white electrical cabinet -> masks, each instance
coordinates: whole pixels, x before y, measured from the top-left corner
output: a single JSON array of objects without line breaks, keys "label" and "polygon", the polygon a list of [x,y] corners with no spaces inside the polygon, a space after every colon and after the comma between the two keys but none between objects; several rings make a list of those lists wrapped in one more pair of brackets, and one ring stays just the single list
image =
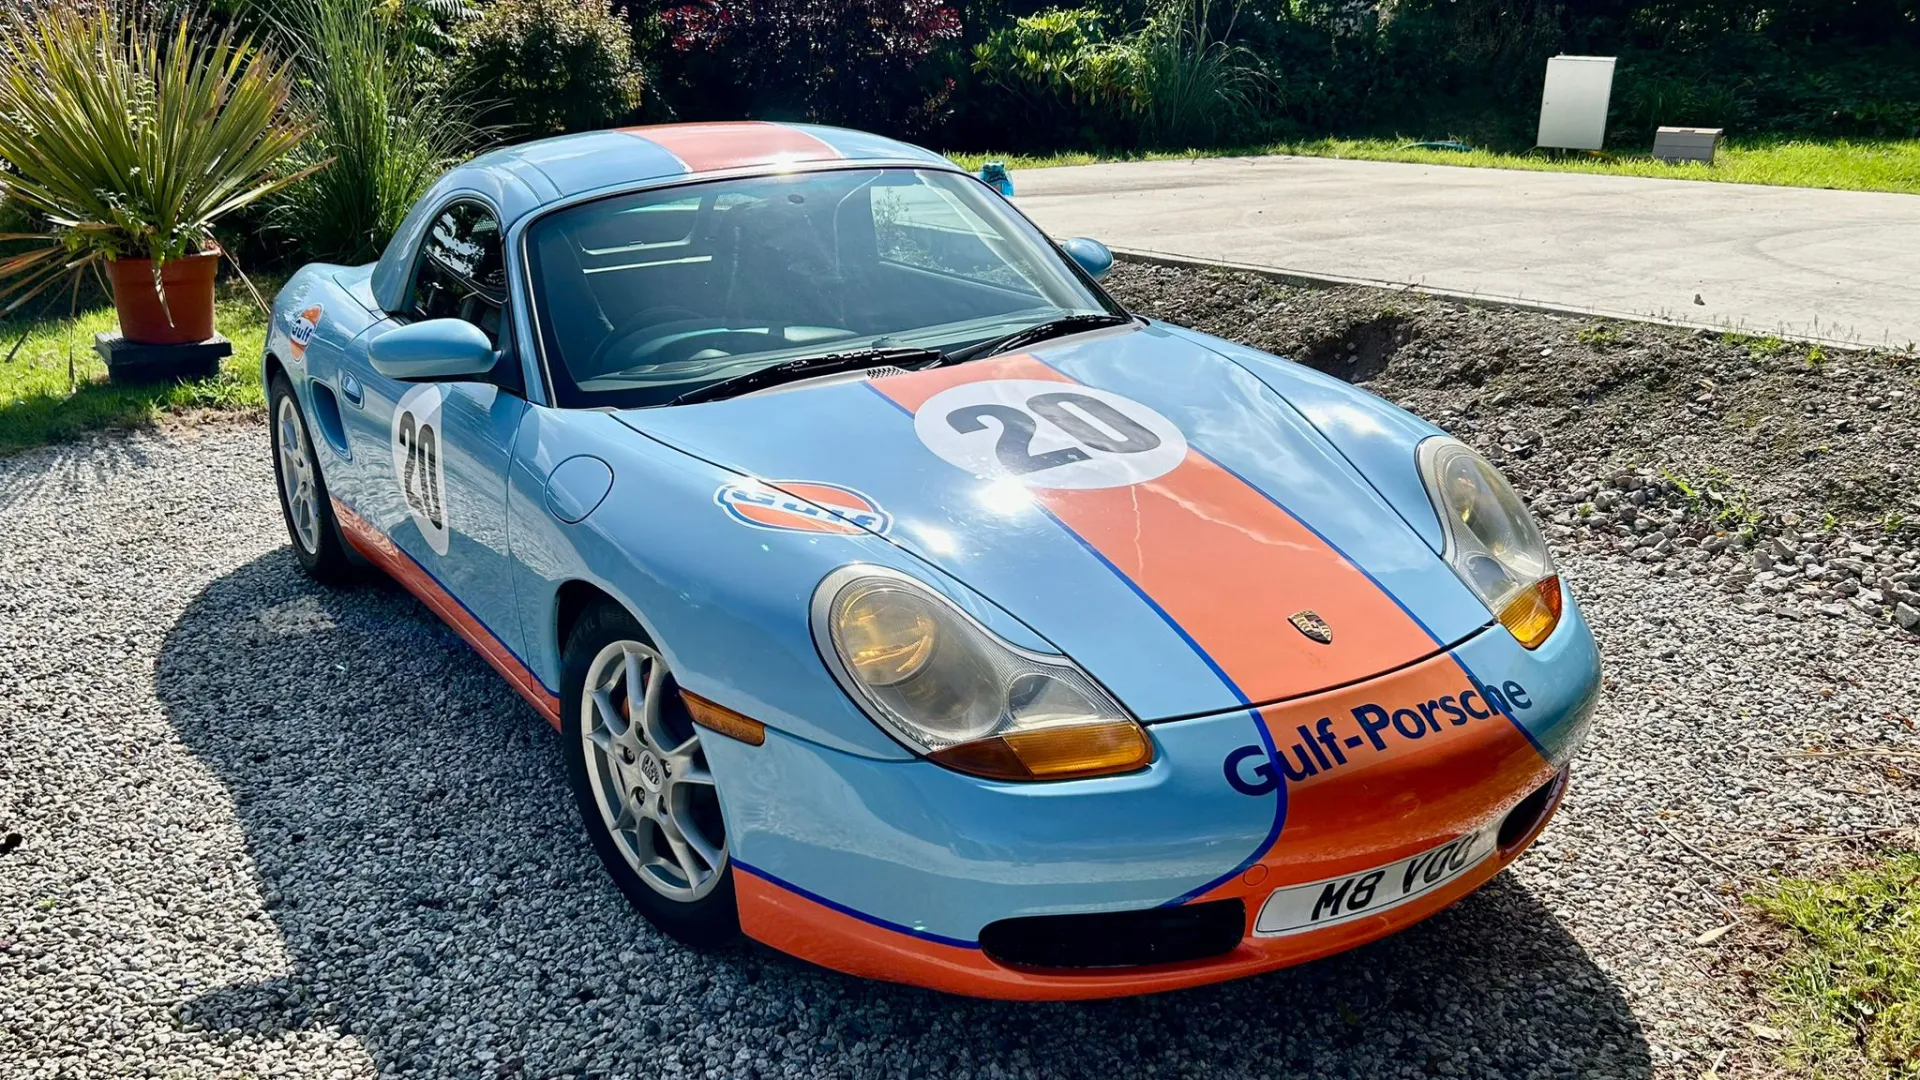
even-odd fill
[{"label": "white electrical cabinet", "polygon": [[1536,146],[1552,148],[1598,150],[1603,148],[1616,57],[1556,56],[1548,60]]}]

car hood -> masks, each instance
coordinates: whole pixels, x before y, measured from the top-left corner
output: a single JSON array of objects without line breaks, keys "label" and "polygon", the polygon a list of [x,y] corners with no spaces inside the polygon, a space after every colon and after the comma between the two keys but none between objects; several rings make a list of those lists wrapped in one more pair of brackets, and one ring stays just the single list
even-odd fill
[{"label": "car hood", "polygon": [[1086,668],[1142,719],[1165,719],[1287,699],[1350,683],[1428,657],[1486,626],[1490,616],[1420,535],[1300,412],[1249,371],[1193,338],[1150,325],[1075,337],[1022,353],[923,372],[819,381],[714,403],[622,412],[624,424],[742,477],[716,491],[716,508],[743,526],[820,532],[823,544],[848,522],[884,536],[996,604]]}]

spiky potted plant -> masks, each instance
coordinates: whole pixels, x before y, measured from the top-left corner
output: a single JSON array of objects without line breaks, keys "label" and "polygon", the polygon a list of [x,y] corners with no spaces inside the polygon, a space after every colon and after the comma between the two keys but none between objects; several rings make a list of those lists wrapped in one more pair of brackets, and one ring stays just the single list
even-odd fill
[{"label": "spiky potted plant", "polygon": [[213,280],[220,253],[211,229],[217,220],[298,179],[279,165],[309,128],[286,109],[292,80],[288,65],[229,30],[203,37],[186,17],[169,33],[131,7],[56,0],[45,4],[0,3],[0,191],[44,224],[43,231],[0,236],[22,249],[0,260],[0,315],[12,311],[49,288],[91,270],[110,281],[124,339],[156,345],[203,341],[213,336]]}]

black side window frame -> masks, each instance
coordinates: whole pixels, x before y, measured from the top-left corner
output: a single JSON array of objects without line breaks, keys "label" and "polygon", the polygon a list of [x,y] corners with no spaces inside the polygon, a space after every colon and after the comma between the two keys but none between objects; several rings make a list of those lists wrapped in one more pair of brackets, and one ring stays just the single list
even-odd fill
[{"label": "black side window frame", "polygon": [[[415,252],[408,280],[404,309],[392,315],[403,323],[439,317],[463,318],[458,313],[435,316],[424,309],[419,285],[431,259],[439,272],[461,280],[486,302],[495,305],[499,312],[498,327],[490,334],[499,357],[493,370],[481,377],[457,380],[487,382],[524,397],[525,385],[521,362],[513,345],[512,310],[505,266],[505,236],[500,214],[489,204],[476,196],[462,194],[451,197],[435,210]],[[473,280],[431,253],[430,248],[437,242],[433,230],[442,217],[462,207],[469,207],[493,221],[494,263],[500,280],[497,285]]]}]

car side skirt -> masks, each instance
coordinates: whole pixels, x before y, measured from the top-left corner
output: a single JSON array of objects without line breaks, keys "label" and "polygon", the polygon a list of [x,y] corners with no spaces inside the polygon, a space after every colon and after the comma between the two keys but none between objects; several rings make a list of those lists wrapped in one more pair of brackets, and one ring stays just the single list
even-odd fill
[{"label": "car side skirt", "polygon": [[560,698],[542,685],[536,675],[497,637],[435,579],[382,532],[336,499],[331,503],[343,535],[353,549],[409,590],[471,646],[531,705],[557,730],[562,726]]}]

